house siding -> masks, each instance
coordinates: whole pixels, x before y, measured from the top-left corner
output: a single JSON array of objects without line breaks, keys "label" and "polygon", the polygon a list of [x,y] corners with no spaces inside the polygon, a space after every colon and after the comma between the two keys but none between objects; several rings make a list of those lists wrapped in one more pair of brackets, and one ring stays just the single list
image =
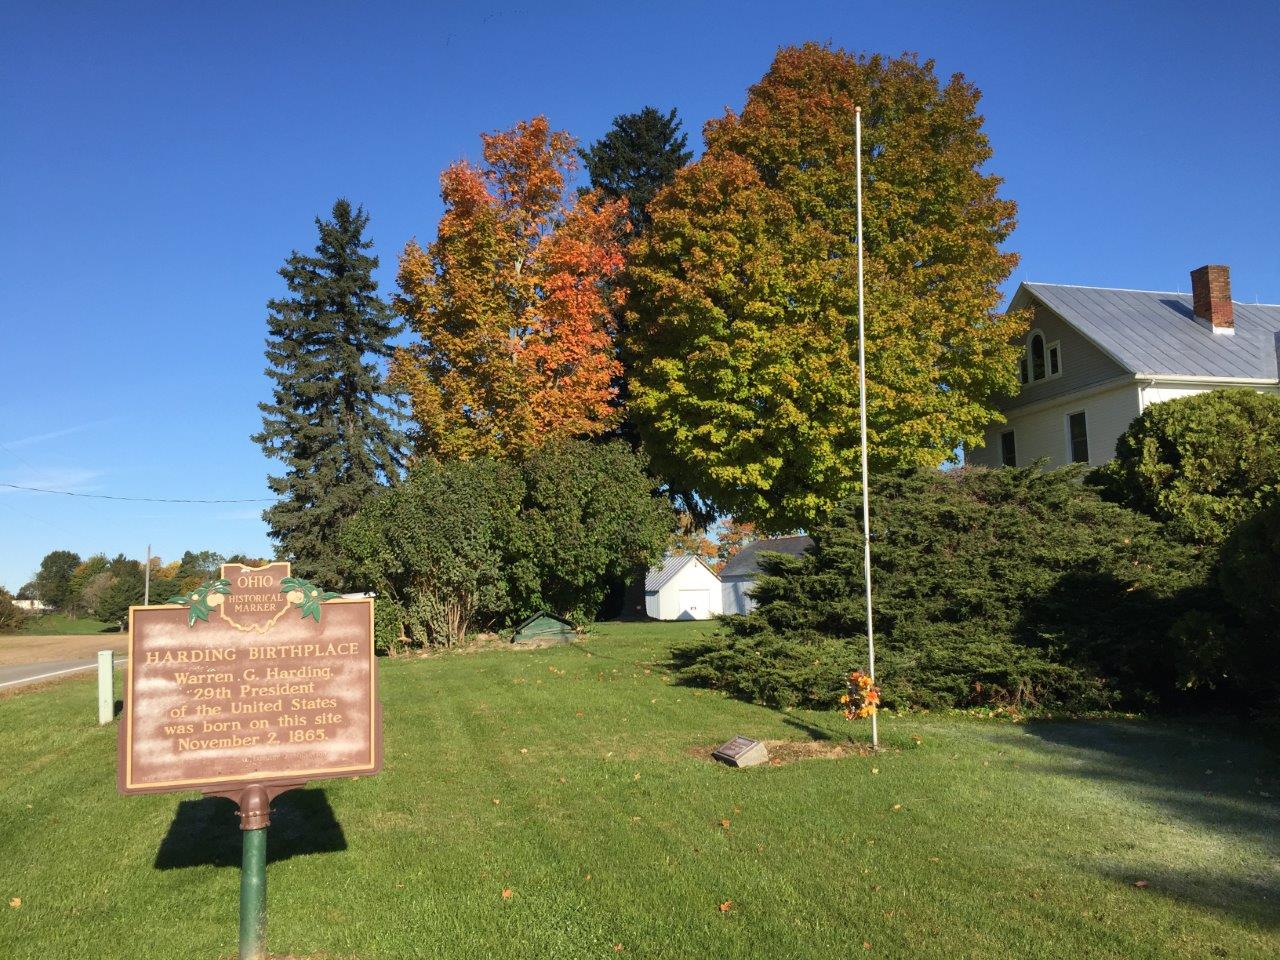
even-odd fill
[{"label": "house siding", "polygon": [[[1229,383],[1186,384],[1168,380],[1155,380],[1142,387],[1141,398],[1141,409],[1144,410],[1152,404],[1230,387]],[[1260,392],[1276,394],[1280,392],[1280,386],[1256,387]]]},{"label": "house siding", "polygon": [[1113,458],[1117,439],[1140,412],[1140,389],[1138,384],[1130,380],[1113,388],[1060,399],[1030,410],[1008,410],[1006,424],[988,427],[985,446],[971,450],[965,460],[971,464],[1000,467],[1000,438],[1003,431],[1014,430],[1018,466],[1028,466],[1038,459],[1045,459],[1049,468],[1070,464],[1068,419],[1071,414],[1083,411],[1086,416],[1090,465],[1100,465]]},{"label": "house siding", "polygon": [[744,614],[749,613],[757,607],[756,602],[750,593],[755,581],[755,576],[743,576],[735,577],[722,577],[723,593],[722,608],[724,614]]},{"label": "house siding", "polygon": [[1004,410],[1009,411],[1094,386],[1128,374],[1123,367],[1043,305],[1036,303],[1034,307],[1029,329],[1022,341],[1024,348],[1029,344],[1031,332],[1038,330],[1043,333],[1047,346],[1057,340],[1061,346],[1061,372],[1059,376],[1032,382],[1022,386],[1017,396],[1001,404]]}]

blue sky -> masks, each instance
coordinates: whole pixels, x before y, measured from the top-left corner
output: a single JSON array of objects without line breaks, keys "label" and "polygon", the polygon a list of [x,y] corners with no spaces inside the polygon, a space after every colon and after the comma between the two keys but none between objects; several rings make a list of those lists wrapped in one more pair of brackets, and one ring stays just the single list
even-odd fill
[{"label": "blue sky", "polygon": [[[290,250],[314,243],[313,219],[342,194],[369,208],[385,291],[393,283],[396,255],[409,238],[431,239],[440,211],[437,176],[446,164],[477,152],[478,134],[542,112],[585,142],[602,135],[615,115],[649,105],[678,108],[696,146],[703,121],[741,103],[779,45],[822,39],[855,51],[917,51],[978,84],[1004,192],[1020,203],[1020,226],[1009,245],[1023,256],[1010,288],[1021,279],[1185,291],[1189,269],[1210,261],[1230,264],[1236,299],[1280,303],[1280,57],[1280,5],[1273,3],[1060,4],[911,2],[412,4],[366,3],[5,3],[0,10],[0,481],[112,495],[235,499],[265,497],[269,463],[249,440],[268,389],[263,373],[264,301],[282,291],[276,271]],[[259,504],[190,505],[130,504],[0,490],[0,583],[16,590],[51,548],[175,557],[185,548],[269,552]]]}]

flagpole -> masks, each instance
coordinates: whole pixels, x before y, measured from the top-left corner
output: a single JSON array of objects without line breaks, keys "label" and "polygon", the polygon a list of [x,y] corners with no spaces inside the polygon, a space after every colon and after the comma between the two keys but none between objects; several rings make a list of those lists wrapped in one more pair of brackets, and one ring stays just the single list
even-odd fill
[{"label": "flagpole", "polygon": [[[858,356],[862,509],[862,522],[864,538],[865,617],[868,648],[868,674],[874,687],[876,678],[872,601],[871,538],[869,515],[869,487],[865,361],[865,324],[864,301],[862,181],[861,106],[855,108],[856,196],[857,232],[858,336]],[[877,711],[870,714],[872,748],[878,751],[878,705]]]}]

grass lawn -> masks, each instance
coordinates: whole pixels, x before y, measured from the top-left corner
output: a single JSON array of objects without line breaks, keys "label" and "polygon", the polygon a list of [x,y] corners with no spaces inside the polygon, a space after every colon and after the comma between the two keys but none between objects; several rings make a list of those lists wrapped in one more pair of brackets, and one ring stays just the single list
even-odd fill
[{"label": "grass lawn", "polygon": [[[275,952],[323,958],[837,958],[1274,958],[1280,955],[1280,773],[1276,757],[1234,730],[1148,722],[1009,723],[928,717],[882,718],[883,754],[732,771],[690,753],[739,733],[781,741],[864,736],[867,728],[832,715],[776,712],[668,683],[660,666],[670,645],[703,625],[601,625],[587,642],[551,651],[485,653],[381,664],[387,766],[376,779],[322,783],[278,800],[271,835],[268,941]],[[123,798],[114,793],[115,729],[95,727],[93,682],[77,679],[0,699],[0,957],[217,958],[234,954],[237,917],[239,838],[230,804],[190,794]]]},{"label": "grass lawn", "polygon": [[93,634],[108,632],[119,632],[118,625],[89,618],[73,618],[61,613],[49,613],[28,617],[22,626],[16,633],[21,634],[48,635],[70,635]]}]

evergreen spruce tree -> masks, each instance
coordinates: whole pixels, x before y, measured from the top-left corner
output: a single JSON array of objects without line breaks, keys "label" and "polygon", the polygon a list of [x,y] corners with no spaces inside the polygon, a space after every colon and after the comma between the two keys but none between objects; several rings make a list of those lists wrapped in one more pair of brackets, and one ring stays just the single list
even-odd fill
[{"label": "evergreen spruce tree", "polygon": [[252,438],[286,466],[283,475],[268,477],[269,488],[281,499],[263,513],[281,554],[294,563],[295,573],[330,588],[348,585],[337,537],[341,527],[382,484],[399,481],[404,439],[400,430],[400,402],[386,390],[379,363],[392,354],[390,339],[399,331],[388,305],[378,296],[373,271],[379,263],[363,233],[370,219],[363,209],[341,198],[333,205],[331,221],[315,219],[320,237],[313,256],[294,251],[280,271],[290,296],[268,302],[267,376],[275,383],[272,402],[259,404],[264,429]]},{"label": "evergreen spruce tree", "polygon": [[674,109],[665,114],[649,105],[639,112],[615,117],[612,128],[605,136],[580,153],[590,176],[592,187],[608,200],[623,198],[628,199],[633,238],[649,226],[648,206],[658,191],[672,181],[677,173],[693,156],[687,149],[687,135],[680,131],[681,124]]}]

